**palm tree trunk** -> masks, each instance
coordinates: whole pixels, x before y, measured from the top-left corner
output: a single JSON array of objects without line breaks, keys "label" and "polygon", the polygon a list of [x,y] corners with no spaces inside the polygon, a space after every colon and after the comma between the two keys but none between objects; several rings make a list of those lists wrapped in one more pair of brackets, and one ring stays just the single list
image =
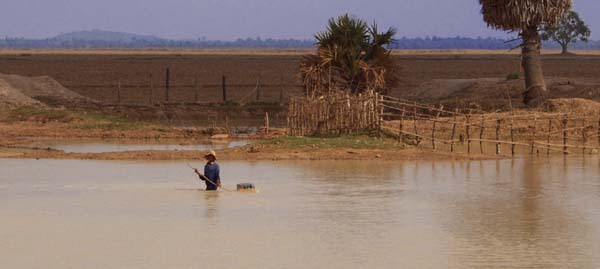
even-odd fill
[{"label": "palm tree trunk", "polygon": [[523,101],[528,106],[536,106],[541,104],[544,100],[547,90],[544,79],[541,62],[540,47],[541,49],[541,39],[537,27],[533,26],[523,30],[522,35],[523,40],[522,55],[522,65],[525,75],[526,89],[523,95]]}]

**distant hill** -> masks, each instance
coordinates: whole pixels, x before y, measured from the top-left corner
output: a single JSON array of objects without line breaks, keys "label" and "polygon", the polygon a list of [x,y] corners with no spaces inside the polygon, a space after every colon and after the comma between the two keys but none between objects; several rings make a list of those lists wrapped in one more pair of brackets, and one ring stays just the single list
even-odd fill
[{"label": "distant hill", "polygon": [[88,31],[80,31],[62,34],[50,39],[58,41],[69,41],[92,42],[104,42],[127,43],[132,43],[140,41],[151,42],[156,42],[161,41],[164,39],[153,36],[147,35],[142,35],[120,32],[115,32],[99,30],[90,30]]}]

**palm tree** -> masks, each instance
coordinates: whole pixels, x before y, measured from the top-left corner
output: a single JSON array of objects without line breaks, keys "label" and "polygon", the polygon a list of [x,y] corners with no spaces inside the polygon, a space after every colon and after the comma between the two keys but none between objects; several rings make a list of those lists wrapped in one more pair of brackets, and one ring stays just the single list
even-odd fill
[{"label": "palm tree", "polygon": [[307,94],[319,94],[333,90],[346,90],[355,94],[370,90],[384,92],[386,88],[394,85],[397,80],[396,69],[390,55],[390,51],[384,47],[393,42],[393,37],[396,33],[395,29],[391,28],[384,32],[380,33],[376,24],[370,26],[363,21],[353,16],[347,14],[329,20],[327,30],[316,34],[317,54],[304,57],[300,65],[300,71]]},{"label": "palm tree", "polygon": [[521,46],[522,52],[522,65],[525,75],[526,89],[524,93],[524,103],[529,106],[534,106],[541,103],[547,90],[544,80],[540,57],[541,39],[539,32],[539,28],[543,25],[555,25],[560,22],[571,8],[572,4],[572,0],[480,0],[484,21],[491,27],[502,30],[519,32],[520,36],[523,41]]}]

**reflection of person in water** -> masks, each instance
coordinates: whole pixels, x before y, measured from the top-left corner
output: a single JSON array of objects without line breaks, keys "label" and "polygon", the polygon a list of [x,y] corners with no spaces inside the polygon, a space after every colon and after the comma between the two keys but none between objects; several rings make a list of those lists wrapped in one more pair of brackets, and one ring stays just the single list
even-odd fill
[{"label": "reflection of person in water", "polygon": [[202,174],[196,169],[194,169],[195,173],[206,183],[206,191],[216,191],[220,186],[221,188],[220,171],[219,166],[216,162],[216,153],[211,150],[204,156],[207,161],[204,170],[204,174]]},{"label": "reflection of person in water", "polygon": [[[204,209],[204,216],[209,219],[213,221],[215,221],[219,214],[218,209],[219,192],[215,191],[208,191],[210,192],[205,192],[200,196],[204,197],[205,203],[206,203]],[[210,225],[217,225],[217,223],[212,223],[211,221]]]}]

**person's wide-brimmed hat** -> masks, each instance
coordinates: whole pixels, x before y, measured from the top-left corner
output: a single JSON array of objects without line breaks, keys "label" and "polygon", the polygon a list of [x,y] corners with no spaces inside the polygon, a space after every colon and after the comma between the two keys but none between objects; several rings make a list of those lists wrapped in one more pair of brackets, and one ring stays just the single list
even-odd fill
[{"label": "person's wide-brimmed hat", "polygon": [[212,156],[216,159],[217,157],[216,152],[212,150],[211,150],[207,152],[206,153],[204,156],[205,157]]}]

